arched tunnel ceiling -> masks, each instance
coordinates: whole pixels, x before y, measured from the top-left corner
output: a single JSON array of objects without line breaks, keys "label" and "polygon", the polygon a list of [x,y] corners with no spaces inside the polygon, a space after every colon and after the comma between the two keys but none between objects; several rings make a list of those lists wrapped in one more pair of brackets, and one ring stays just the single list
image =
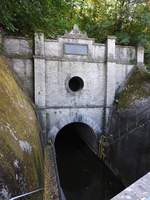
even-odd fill
[{"label": "arched tunnel ceiling", "polygon": [[81,116],[76,116],[76,119],[74,119],[74,115],[72,118],[68,117],[65,117],[57,121],[56,122],[55,126],[51,128],[48,134],[49,139],[52,139],[53,143],[54,142],[56,137],[60,130],[66,126],[67,125],[72,123],[77,124],[79,124],[80,130],[82,130],[82,128],[83,126],[87,128],[91,129],[91,134],[86,135],[86,137],[81,131],[81,135],[84,139],[87,144],[92,150],[93,151],[97,154],[98,152],[98,133],[100,133],[99,126],[92,120],[88,117],[87,116],[83,116],[79,115]]}]

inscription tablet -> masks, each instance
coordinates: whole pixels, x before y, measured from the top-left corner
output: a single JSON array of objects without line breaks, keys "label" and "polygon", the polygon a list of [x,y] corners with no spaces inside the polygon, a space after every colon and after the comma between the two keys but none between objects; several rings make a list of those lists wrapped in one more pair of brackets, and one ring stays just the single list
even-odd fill
[{"label": "inscription tablet", "polygon": [[68,43],[64,44],[64,54],[73,55],[83,55],[84,56],[85,54],[85,57],[88,53],[88,45],[84,44],[73,44]]}]

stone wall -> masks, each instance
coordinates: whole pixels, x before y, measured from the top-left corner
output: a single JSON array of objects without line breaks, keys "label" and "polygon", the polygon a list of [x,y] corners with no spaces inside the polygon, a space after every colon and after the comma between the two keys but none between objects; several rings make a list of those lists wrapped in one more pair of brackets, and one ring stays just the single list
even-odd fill
[{"label": "stone wall", "polygon": [[3,42],[2,46],[4,51],[4,54],[8,59],[12,68],[17,75],[20,80],[23,87],[27,90],[29,95],[33,98],[34,94],[34,78],[33,54],[33,41],[30,39],[25,38],[21,37],[4,36],[2,42]]},{"label": "stone wall", "polygon": [[116,95],[116,100],[114,104],[112,114],[109,119],[109,127],[105,135],[107,138],[107,145],[105,149],[105,161],[108,165],[126,186],[130,185],[139,178],[149,172],[150,166],[150,133],[149,135],[150,126],[150,73],[142,69],[136,68],[126,83],[121,92]]},{"label": "stone wall", "polygon": [[[29,39],[25,38],[3,36],[3,40],[4,53],[8,58],[14,71],[15,71],[22,83],[22,84],[27,90],[37,106],[41,120],[43,132],[45,135],[45,140],[47,140],[47,133],[49,133],[49,137],[54,139],[60,128],[61,121],[63,120],[63,125],[67,125],[68,122],[80,122],[90,124],[95,131],[95,138],[99,138],[100,134],[104,131],[108,120],[108,116],[113,103],[116,91],[126,79],[132,70],[135,64],[143,64],[143,58],[144,52],[142,47],[138,48],[126,46],[120,46],[116,45],[116,37],[108,37],[106,44],[96,44],[93,39],[88,38],[86,34],[81,33],[75,25],[74,30],[55,40],[45,39],[43,33],[35,34],[33,41]],[[79,77],[83,83],[83,88],[76,92],[70,90],[70,81],[72,77]]]}]

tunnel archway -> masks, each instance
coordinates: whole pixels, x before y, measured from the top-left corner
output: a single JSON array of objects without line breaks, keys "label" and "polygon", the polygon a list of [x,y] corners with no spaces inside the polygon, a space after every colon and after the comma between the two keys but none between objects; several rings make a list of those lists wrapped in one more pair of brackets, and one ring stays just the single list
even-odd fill
[{"label": "tunnel archway", "polygon": [[[57,165],[59,174],[60,184],[66,198],[66,200],[97,200],[101,199],[102,200],[107,200],[114,195],[115,195],[123,189],[119,181],[114,180],[114,175],[108,170],[104,164],[100,162],[97,156],[89,149],[88,144],[86,137],[92,137],[94,133],[91,127],[86,124],[82,123],[70,123],[62,128],[58,133],[55,139],[55,145]],[[107,185],[109,187],[106,189]],[[112,181],[112,184],[109,182]],[[113,187],[116,186],[118,187]]]},{"label": "tunnel archway", "polygon": [[[93,120],[88,116],[84,114],[80,114],[76,113],[75,114],[67,116],[65,115],[63,115],[55,121],[55,123],[48,132],[48,138],[55,143],[55,140],[60,130],[61,130],[66,126],[70,124],[80,124],[80,135],[85,138],[83,139],[92,151],[96,154],[98,154],[98,139],[101,133],[100,125]],[[90,128],[90,133],[88,130],[86,134],[81,133],[81,124],[85,131],[85,128],[89,130]]]}]

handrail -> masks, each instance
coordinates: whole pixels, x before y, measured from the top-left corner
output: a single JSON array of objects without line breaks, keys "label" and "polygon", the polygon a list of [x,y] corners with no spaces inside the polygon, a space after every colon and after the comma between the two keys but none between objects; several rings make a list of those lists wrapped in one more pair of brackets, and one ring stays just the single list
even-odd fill
[{"label": "handrail", "polygon": [[150,118],[148,119],[144,122],[145,123],[140,124],[136,127],[132,129],[127,132],[128,131],[121,132],[123,133],[120,137],[116,137],[116,139],[112,142],[108,143],[111,145],[114,144],[118,141],[120,141],[120,140],[125,138],[126,137],[131,135],[135,133],[134,131],[139,128],[144,126],[145,125],[150,122]]},{"label": "handrail", "polygon": [[20,199],[20,198],[29,196],[44,190],[43,188],[39,188],[41,189],[37,189],[35,190],[21,195],[13,197],[10,199],[8,200],[13,200]]},{"label": "handrail", "polygon": [[55,149],[54,144],[51,139],[49,142],[50,148],[51,146],[52,154],[53,158],[52,158],[54,163],[54,167],[56,178],[57,186],[60,200],[62,198],[61,191],[60,181],[58,171],[56,157],[56,153]]}]

